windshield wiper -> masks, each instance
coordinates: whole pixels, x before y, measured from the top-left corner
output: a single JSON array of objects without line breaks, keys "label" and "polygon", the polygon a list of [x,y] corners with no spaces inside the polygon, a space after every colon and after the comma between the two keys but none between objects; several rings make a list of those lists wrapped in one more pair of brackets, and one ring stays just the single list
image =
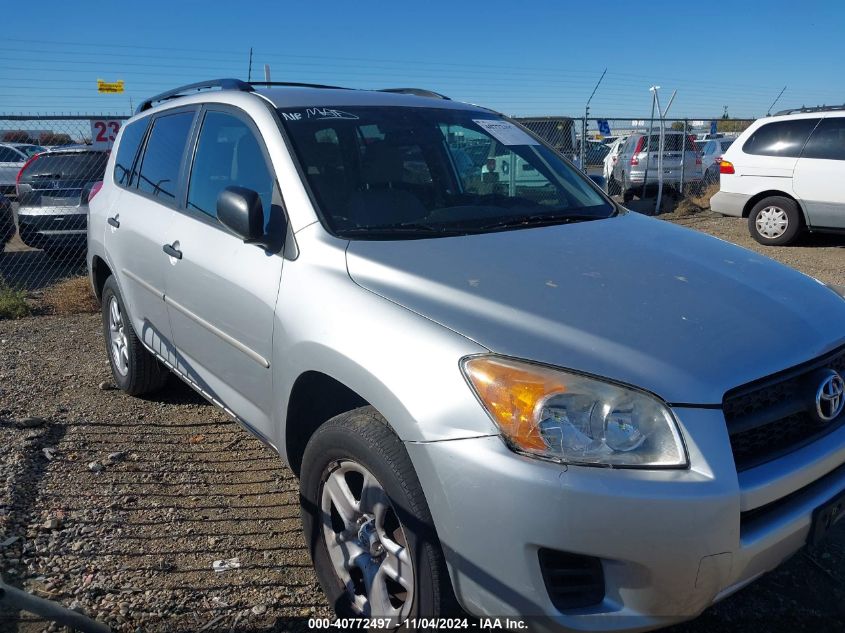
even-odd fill
[{"label": "windshield wiper", "polygon": [[476,230],[493,230],[503,228],[558,225],[602,219],[602,216],[589,215],[585,214],[550,214],[535,214],[531,215],[517,216],[473,227]]}]

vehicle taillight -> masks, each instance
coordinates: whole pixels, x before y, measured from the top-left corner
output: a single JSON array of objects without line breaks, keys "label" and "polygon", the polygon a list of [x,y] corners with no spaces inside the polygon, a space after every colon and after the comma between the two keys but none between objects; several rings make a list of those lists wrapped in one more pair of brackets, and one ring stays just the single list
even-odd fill
[{"label": "vehicle taillight", "polygon": [[16,194],[19,198],[19,185],[22,175],[27,168],[36,160],[40,157],[40,154],[35,154],[27,160],[17,174],[15,186],[16,186]]},{"label": "vehicle taillight", "polygon": [[640,137],[638,140],[632,156],[630,160],[630,165],[634,166],[639,164],[639,160],[637,156],[643,149],[645,142],[645,137]]},{"label": "vehicle taillight", "polygon": [[94,183],[91,188],[88,197],[88,202],[90,202],[95,196],[103,187],[103,181],[99,181]]},{"label": "vehicle taillight", "polygon": [[721,160],[719,164],[719,168],[720,174],[735,174],[735,170],[733,165],[730,161]]},{"label": "vehicle taillight", "polygon": [[698,165],[702,165],[702,158],[701,154],[697,153],[696,154],[696,159],[695,164]]}]

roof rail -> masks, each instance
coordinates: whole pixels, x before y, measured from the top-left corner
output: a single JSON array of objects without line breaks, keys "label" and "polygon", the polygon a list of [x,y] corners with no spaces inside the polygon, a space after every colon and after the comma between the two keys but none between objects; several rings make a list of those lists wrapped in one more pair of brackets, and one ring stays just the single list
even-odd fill
[{"label": "roof rail", "polygon": [[451,100],[448,96],[429,90],[417,88],[388,88],[378,90],[381,92],[404,94],[447,100]]},{"label": "roof rail", "polygon": [[271,87],[277,86],[292,87],[300,87],[324,89],[332,89],[351,90],[347,87],[310,83],[290,82],[256,81],[251,81],[250,84],[254,87],[258,86]]},{"label": "roof rail", "polygon": [[161,93],[143,101],[141,103],[136,110],[136,114],[140,113],[153,107],[153,104],[182,96],[187,96],[188,93],[217,87],[225,90],[232,89],[247,92],[253,91],[251,84],[238,79],[228,78],[223,79],[209,80],[186,85]]},{"label": "roof rail", "polygon": [[776,112],[773,116],[785,115],[789,114],[834,111],[838,111],[845,110],[845,105],[824,105],[820,106],[816,106],[810,107],[802,106],[798,108],[787,109]]}]

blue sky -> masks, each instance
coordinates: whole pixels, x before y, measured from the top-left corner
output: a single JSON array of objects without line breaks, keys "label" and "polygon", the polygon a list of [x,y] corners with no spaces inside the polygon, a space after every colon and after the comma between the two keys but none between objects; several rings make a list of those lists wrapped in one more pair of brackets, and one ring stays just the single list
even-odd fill
[{"label": "blue sky", "polygon": [[[12,2],[4,9],[5,25],[21,25],[20,35],[5,27],[0,68],[0,112],[128,112],[129,102],[180,84],[217,76],[246,77],[249,47],[254,47],[254,77],[262,75],[263,64],[270,63],[273,80],[333,83],[355,87],[421,86],[514,114],[582,114],[585,102],[604,67],[609,71],[592,102],[591,115],[647,118],[651,102],[648,86],[660,85],[664,105],[673,90],[679,91],[669,115],[708,118],[721,115],[725,104],[732,116],[762,116],[784,85],[788,87],[777,107],[845,102],[845,70],[842,65],[842,39],[845,32],[845,1],[694,2],[505,2],[498,0],[466,3],[431,0],[424,2],[234,2],[145,0],[136,3],[74,2]],[[126,81],[126,95],[96,95],[96,78]]]}]

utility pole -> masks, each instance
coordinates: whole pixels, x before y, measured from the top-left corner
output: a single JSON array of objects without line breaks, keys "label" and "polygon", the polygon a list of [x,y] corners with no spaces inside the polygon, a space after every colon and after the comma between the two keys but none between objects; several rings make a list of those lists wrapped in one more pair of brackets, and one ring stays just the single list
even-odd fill
[{"label": "utility pole", "polygon": [[253,55],[253,49],[251,46],[249,52],[248,74],[248,82],[252,81],[251,80],[252,63]]},{"label": "utility pole", "polygon": [[785,85],[770,106],[767,111],[767,115],[765,116],[770,116],[771,112],[775,105],[779,100],[785,91],[787,87],[786,85]]},{"label": "utility pole", "polygon": [[605,68],[585,105],[585,114],[582,129],[581,149],[580,154],[581,169],[586,173],[586,155],[587,131],[590,103],[602,81],[607,71],[607,68]]}]

